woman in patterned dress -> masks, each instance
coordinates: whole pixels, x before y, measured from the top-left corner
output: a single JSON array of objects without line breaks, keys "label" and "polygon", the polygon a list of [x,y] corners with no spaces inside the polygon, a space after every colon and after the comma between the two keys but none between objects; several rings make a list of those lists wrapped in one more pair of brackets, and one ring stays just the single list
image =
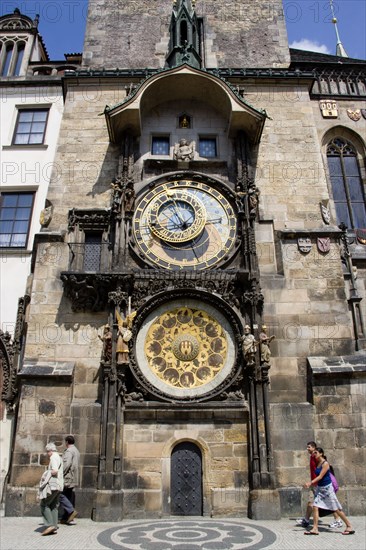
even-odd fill
[{"label": "woman in patterned dress", "polygon": [[316,476],[314,479],[304,485],[304,487],[308,488],[312,485],[316,485],[316,490],[313,505],[313,527],[310,531],[306,531],[304,535],[319,535],[318,527],[319,515],[319,508],[336,512],[345,523],[346,527],[342,534],[345,535],[351,535],[355,533],[348,519],[344,513],[334,491],[330,475],[330,467],[322,448],[318,447],[312,452],[317,461]]}]

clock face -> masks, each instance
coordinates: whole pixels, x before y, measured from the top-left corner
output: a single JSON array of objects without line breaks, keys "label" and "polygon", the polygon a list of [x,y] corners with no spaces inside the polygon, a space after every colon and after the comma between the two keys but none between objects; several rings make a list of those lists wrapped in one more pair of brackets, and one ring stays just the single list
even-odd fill
[{"label": "clock face", "polygon": [[191,269],[198,270],[210,268],[226,258],[233,251],[236,238],[236,215],[230,203],[219,191],[203,183],[187,180],[180,180],[159,185],[145,195],[138,205],[133,221],[133,234],[141,256],[157,266],[168,269]]}]

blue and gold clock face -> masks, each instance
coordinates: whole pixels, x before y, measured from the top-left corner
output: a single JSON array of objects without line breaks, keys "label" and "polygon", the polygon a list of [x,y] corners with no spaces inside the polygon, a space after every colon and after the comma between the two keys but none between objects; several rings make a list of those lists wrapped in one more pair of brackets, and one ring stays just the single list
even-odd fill
[{"label": "blue and gold clock face", "polygon": [[183,269],[201,270],[211,268],[230,256],[234,249],[237,231],[236,215],[229,201],[217,190],[204,183],[188,180],[179,180],[158,185],[144,196],[137,207],[133,221],[133,232],[139,255],[149,262],[159,267],[172,270]]}]

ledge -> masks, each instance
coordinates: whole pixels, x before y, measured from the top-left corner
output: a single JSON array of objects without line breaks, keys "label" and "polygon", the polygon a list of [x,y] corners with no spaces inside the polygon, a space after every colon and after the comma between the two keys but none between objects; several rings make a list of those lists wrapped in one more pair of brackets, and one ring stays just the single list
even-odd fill
[{"label": "ledge", "polygon": [[352,374],[359,375],[366,372],[366,350],[352,355],[346,356],[324,357],[308,357],[307,359],[313,376],[338,374],[339,373],[350,375]]},{"label": "ledge", "polygon": [[45,150],[49,147],[48,146],[47,144],[15,144],[11,145],[6,145],[2,146],[3,151],[4,150],[17,150],[21,149],[34,150]]},{"label": "ledge", "polygon": [[275,231],[277,235],[281,238],[286,239],[290,239],[302,237],[329,236],[334,236],[339,238],[342,233],[342,231],[336,227],[319,227],[321,228],[303,229],[283,229]]},{"label": "ledge", "polygon": [[27,378],[43,378],[58,377],[71,380],[73,376],[75,366],[75,362],[59,361],[50,362],[44,361],[35,360],[30,360],[24,363],[21,369],[18,373],[18,377],[22,379]]}]

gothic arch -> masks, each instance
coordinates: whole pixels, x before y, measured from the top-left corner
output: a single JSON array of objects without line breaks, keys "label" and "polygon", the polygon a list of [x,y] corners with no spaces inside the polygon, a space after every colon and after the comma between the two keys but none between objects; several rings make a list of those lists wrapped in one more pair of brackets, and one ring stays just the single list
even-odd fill
[{"label": "gothic arch", "polygon": [[[323,162],[326,174],[329,196],[331,199],[331,207],[333,220],[338,224],[340,215],[337,212],[336,198],[334,194],[334,182],[331,175],[329,161],[329,148],[332,143],[336,145],[338,139],[340,143],[347,144],[352,157],[353,152],[357,162],[361,184],[361,189],[365,201],[366,193],[366,145],[364,140],[359,134],[348,128],[340,125],[337,125],[326,132],[323,137],[322,142],[322,150]],[[350,219],[345,223],[350,229],[359,226],[356,221]],[[353,209],[352,202],[347,191],[347,203],[348,207],[344,211]],[[342,168],[344,186],[348,187],[347,181],[344,170]],[[346,203],[346,198],[341,201]],[[364,225],[366,222],[364,222],[360,225]]]}]

